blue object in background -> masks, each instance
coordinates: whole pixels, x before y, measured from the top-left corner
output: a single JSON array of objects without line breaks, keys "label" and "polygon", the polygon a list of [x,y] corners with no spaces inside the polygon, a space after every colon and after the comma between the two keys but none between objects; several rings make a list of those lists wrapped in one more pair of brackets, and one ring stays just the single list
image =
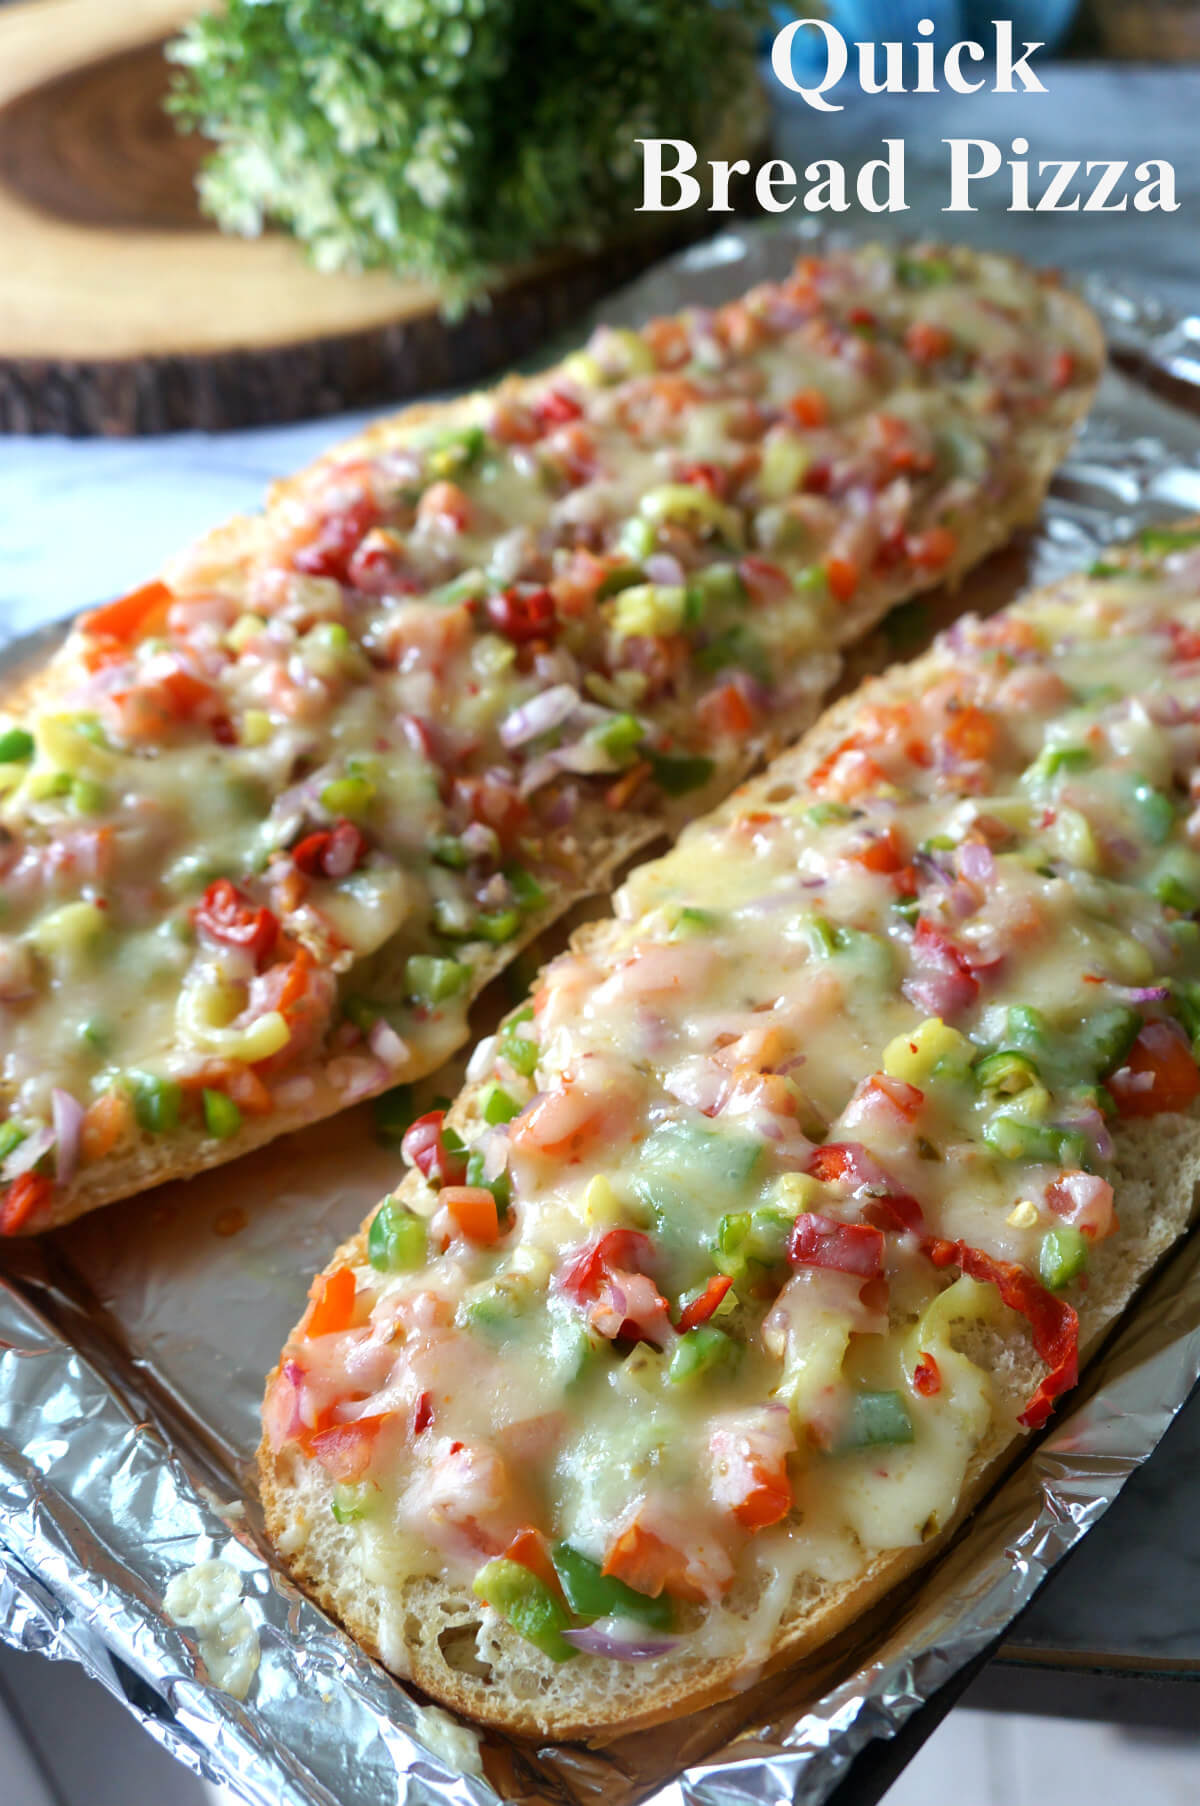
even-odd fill
[{"label": "blue object in background", "polygon": [[[828,0],[811,14],[799,5],[775,7],[777,29],[796,18],[823,14],[843,35],[848,43],[891,40],[911,44],[917,39],[916,26],[922,18],[934,23],[933,44],[943,48],[960,38],[973,38],[986,46],[993,40],[992,21],[1000,19],[1012,20],[1015,42],[1037,41],[1055,50],[1065,38],[1079,8],[1079,0],[992,0],[879,0]],[[805,30],[794,39],[793,66],[798,69],[823,63],[823,45],[820,33]]]}]

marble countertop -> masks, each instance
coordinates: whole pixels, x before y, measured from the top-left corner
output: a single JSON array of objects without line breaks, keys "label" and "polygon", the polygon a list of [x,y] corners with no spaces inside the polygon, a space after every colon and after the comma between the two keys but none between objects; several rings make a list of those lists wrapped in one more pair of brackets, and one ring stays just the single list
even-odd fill
[{"label": "marble countertop", "polygon": [[[840,157],[852,171],[890,136],[906,139],[909,211],[890,226],[1005,249],[1076,272],[1098,271],[1152,290],[1181,310],[1200,304],[1200,159],[1195,153],[1200,71],[1062,64],[1046,66],[1047,95],[848,98],[844,112],[822,117],[795,100],[777,109],[777,149],[800,168],[815,157]],[[366,416],[348,415],[274,429],[126,441],[0,438],[0,634],[6,637],[119,592],[139,582],[180,545],[230,514],[255,508],[267,483],[353,431]],[[1194,1399],[1157,1453],[1063,1572],[1048,1584],[1023,1620],[1005,1653],[1118,1667],[1160,1664],[1200,1674],[1200,1399]],[[990,183],[977,213],[946,215],[946,137],[993,138],[1006,153],[1013,137],[1028,138],[1033,158],[1170,158],[1176,165],[1181,206],[1176,214],[1009,214],[1005,184]],[[872,218],[855,209],[836,223],[869,230]]]}]

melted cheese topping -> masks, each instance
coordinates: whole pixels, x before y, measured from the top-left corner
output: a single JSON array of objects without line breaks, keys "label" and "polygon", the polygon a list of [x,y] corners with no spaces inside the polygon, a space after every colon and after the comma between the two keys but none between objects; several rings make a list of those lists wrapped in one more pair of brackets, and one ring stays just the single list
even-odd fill
[{"label": "melted cheese topping", "polygon": [[[819,653],[839,640],[839,615],[863,584],[886,582],[897,595],[929,581],[955,557],[957,524],[1019,489],[1029,431],[1069,416],[1090,371],[1047,287],[1005,260],[874,250],[803,261],[791,278],[720,309],[652,322],[642,333],[599,331],[586,351],[523,390],[463,401],[430,426],[384,426],[367,448],[324,461],[279,497],[234,559],[218,537],[158,582],[84,619],[27,717],[0,733],[0,1072],[9,1120],[0,1126],[0,1179],[23,1178],[2,1225],[16,1228],[48,1202],[51,1166],[61,1179],[142,1131],[234,1137],[244,1116],[286,1104],[304,1103],[316,1061],[348,1100],[460,1040],[465,1002],[480,967],[587,872],[586,809],[641,816],[668,797],[718,795],[754,741],[828,678]],[[80,1137],[77,1109],[97,1105]]]},{"label": "melted cheese topping", "polygon": [[[368,1570],[394,1599],[411,1571],[468,1583],[553,1658],[613,1659],[586,1624],[674,1597],[675,1636],[699,1653],[765,1652],[789,1600],[857,1577],[874,1554],[926,1541],[953,1517],[970,1457],[988,1431],[1039,1425],[1076,1374],[1077,1296],[1094,1247],[1115,1231],[1109,1120],[1185,1108],[1200,1092],[1192,1043],[1200,1018],[1200,570],[1190,534],[1154,533],[1139,550],[1008,615],[958,625],[898,690],[867,689],[827,757],[784,760],[626,882],[602,950],[569,952],[547,967],[533,1003],[476,1053],[471,1107],[413,1125],[405,1149],[419,1169],[373,1222],[366,1262],[321,1278],[265,1406],[273,1445],[295,1440],[337,1480],[334,1511],[356,1531]],[[992,1379],[987,1352],[1023,1322],[1044,1370],[1037,1389],[1018,1403]],[[571,1563],[593,1563],[591,1603],[571,1591]],[[670,1636],[650,1666],[676,1659]],[[552,1559],[572,1609],[554,1594]]]}]

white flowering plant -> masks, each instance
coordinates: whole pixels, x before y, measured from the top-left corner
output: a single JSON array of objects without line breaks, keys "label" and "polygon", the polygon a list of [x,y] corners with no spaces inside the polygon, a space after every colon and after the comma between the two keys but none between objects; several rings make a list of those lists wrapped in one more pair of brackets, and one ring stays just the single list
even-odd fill
[{"label": "white flowering plant", "polygon": [[385,268],[434,280],[452,304],[481,294],[502,268],[560,248],[592,249],[632,223],[640,187],[639,137],[660,135],[710,145],[748,86],[755,33],[768,11],[755,0],[406,0],[228,0],[221,10],[197,16],[168,50],[177,70],[170,107],[184,129],[198,129],[214,142],[200,178],[201,205],[226,230],[255,235],[270,221],[297,234],[321,269]]}]

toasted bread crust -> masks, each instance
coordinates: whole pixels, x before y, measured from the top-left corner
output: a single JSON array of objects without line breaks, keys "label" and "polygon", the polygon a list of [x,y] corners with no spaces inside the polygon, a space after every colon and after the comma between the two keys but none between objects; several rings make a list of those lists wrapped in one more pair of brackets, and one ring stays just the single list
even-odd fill
[{"label": "toasted bread crust", "polygon": [[[990,1431],[972,1456],[954,1518],[929,1542],[880,1554],[865,1564],[858,1579],[791,1601],[767,1647],[748,1672],[743,1650],[717,1660],[693,1660],[654,1678],[636,1670],[576,1688],[550,1681],[557,1694],[550,1702],[528,1686],[528,1648],[502,1624],[491,1639],[492,1677],[486,1680],[447,1661],[436,1634],[438,1622],[462,1628],[483,1623],[472,1597],[423,1582],[412,1590],[409,1622],[434,1620],[434,1634],[410,1635],[399,1649],[387,1629],[388,1613],[358,1571],[354,1533],[336,1525],[329,1510],[332,1486],[321,1468],[292,1445],[273,1453],[265,1437],[257,1458],[267,1529],[295,1577],[371,1654],[445,1704],[512,1734],[603,1742],[718,1702],[755,1679],[810,1656],[886,1596],[901,1580],[937,1555],[1014,1459],[1028,1435],[1016,1432],[1016,1418],[1043,1371],[1022,1325],[980,1356],[988,1360],[998,1403]],[[1188,1113],[1117,1125],[1113,1179],[1121,1228],[1093,1251],[1089,1289],[1079,1302],[1081,1360],[1091,1355],[1155,1268],[1195,1218],[1200,1184],[1200,1106]],[[805,739],[729,800],[719,813],[753,809],[756,799],[782,782],[802,787],[808,774],[841,742],[865,703],[900,703],[919,695],[934,671],[944,671],[946,654],[937,650],[912,664],[896,666],[829,708]],[[575,948],[602,962],[617,925],[603,921],[588,924],[572,939]],[[366,1224],[332,1256],[326,1271],[366,1261]],[[483,1084],[467,1087],[452,1109],[451,1121],[461,1126],[477,1115]],[[420,1175],[413,1173],[398,1194],[420,1190]]]},{"label": "toasted bread crust", "polygon": [[[886,571],[875,574],[843,611],[827,656],[813,658],[812,685],[794,709],[774,715],[769,734],[748,741],[738,765],[727,772],[729,789],[779,747],[810,727],[836,676],[840,652],[880,621],[894,605],[940,584],[957,585],[966,572],[1036,518],[1055,469],[1092,399],[1105,354],[1101,326],[1085,304],[1066,290],[1048,287],[1049,303],[1070,322],[1071,337],[1086,350],[1077,381],[1051,399],[1046,416],[1022,435],[1023,486],[996,512],[979,511],[963,528],[952,563],[937,573],[900,578]],[[110,1202],[226,1162],[345,1107],[345,1100],[326,1079],[327,1063],[318,1061],[292,1068],[288,1076],[315,1080],[315,1094],[300,1106],[245,1120],[237,1135],[215,1141],[197,1127],[183,1126],[169,1137],[139,1135],[99,1161],[84,1165],[69,1184],[57,1186],[49,1206],[17,1231],[24,1234],[57,1227]],[[413,429],[469,411],[484,393],[515,400],[546,372],[533,379],[508,377],[495,390],[407,408],[326,452],[307,469],[273,485],[263,516],[238,517],[209,533],[179,561],[180,567],[218,574],[245,566],[269,536],[269,524],[299,506],[315,473],[356,456],[371,457],[406,439]],[[587,876],[525,919],[521,934],[479,961],[464,1007],[531,941],[583,899],[610,890],[614,875],[637,853],[665,835],[675,835],[695,812],[695,797],[615,816],[598,804],[579,811],[579,840],[589,849]],[[467,1038],[465,1025],[421,1050],[377,1086],[379,1091],[421,1078],[446,1060]],[[18,711],[55,685],[57,661],[6,693],[4,707]]]}]

